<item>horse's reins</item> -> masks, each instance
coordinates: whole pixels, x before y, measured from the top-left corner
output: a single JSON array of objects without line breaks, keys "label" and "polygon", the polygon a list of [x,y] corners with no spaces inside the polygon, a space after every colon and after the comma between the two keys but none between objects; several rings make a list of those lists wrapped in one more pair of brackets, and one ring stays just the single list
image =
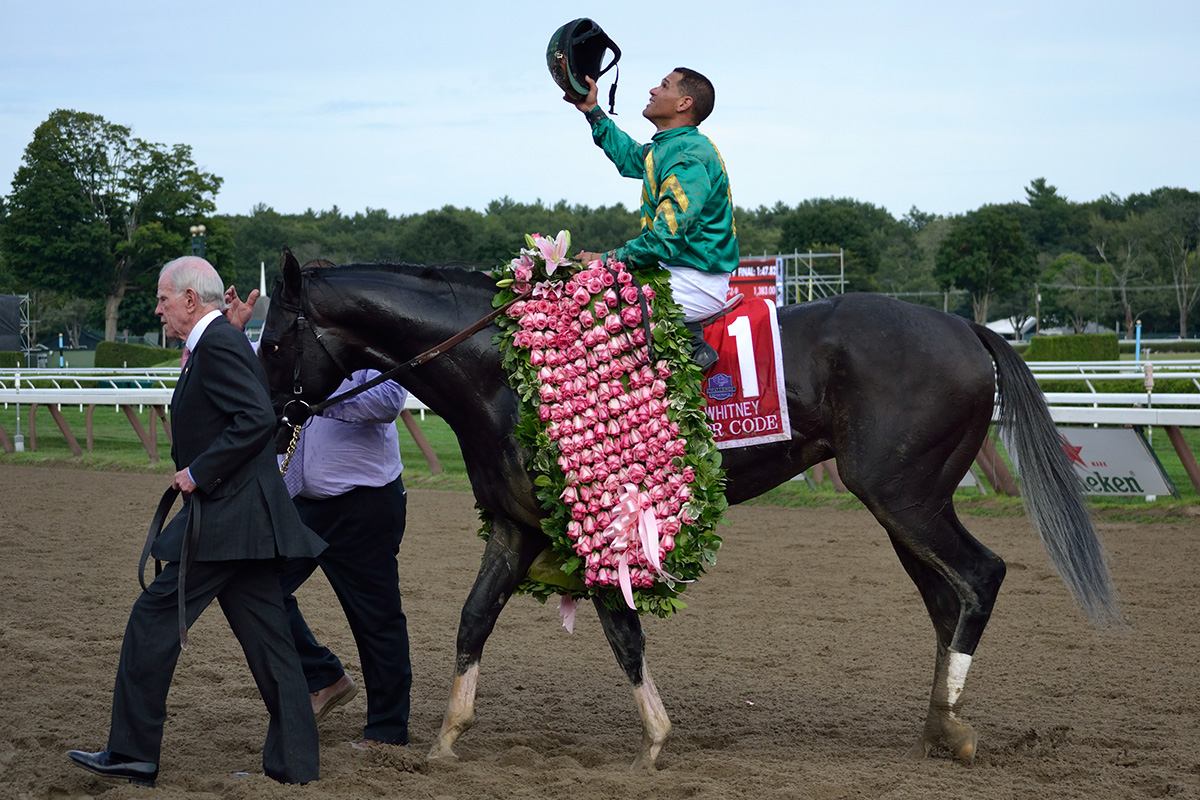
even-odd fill
[{"label": "horse's reins", "polygon": [[[471,325],[424,352],[360,385],[311,405],[298,397],[303,391],[300,375],[301,364],[303,360],[299,352],[294,360],[293,392],[296,396],[285,405],[281,419],[282,423],[297,428],[293,436],[293,443],[298,436],[299,428],[311,417],[321,413],[326,409],[388,381],[403,373],[429,361],[460,343],[488,325],[517,302],[523,300],[533,293],[529,290],[511,299]],[[303,325],[309,329],[328,357],[347,379],[352,374],[337,357],[326,343],[320,331],[305,315],[307,294],[302,287],[301,300],[294,326],[299,328]],[[294,404],[300,408],[300,418],[294,420],[287,410]],[[298,336],[296,349],[301,350],[302,345]]]},{"label": "horse's reins", "polygon": [[[187,632],[185,590],[188,569],[194,561],[196,540],[200,527],[200,501],[193,493],[188,502],[188,519],[181,548],[177,589],[178,628],[181,649],[187,649]],[[140,559],[138,569],[138,580],[143,591],[147,591],[147,585],[144,578],[145,566],[151,553],[152,547],[165,524],[167,517],[181,491],[172,485],[164,493],[156,509]],[[161,563],[155,559],[155,575],[161,574]]]}]

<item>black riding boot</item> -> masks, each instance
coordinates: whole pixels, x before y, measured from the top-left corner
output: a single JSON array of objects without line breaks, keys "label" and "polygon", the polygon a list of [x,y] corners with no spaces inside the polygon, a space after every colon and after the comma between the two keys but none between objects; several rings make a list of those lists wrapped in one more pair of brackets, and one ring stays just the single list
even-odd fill
[{"label": "black riding boot", "polygon": [[719,356],[716,350],[703,339],[703,322],[685,323],[685,327],[692,334],[692,352],[691,356],[694,362],[700,367],[702,371],[706,372],[717,363]]}]

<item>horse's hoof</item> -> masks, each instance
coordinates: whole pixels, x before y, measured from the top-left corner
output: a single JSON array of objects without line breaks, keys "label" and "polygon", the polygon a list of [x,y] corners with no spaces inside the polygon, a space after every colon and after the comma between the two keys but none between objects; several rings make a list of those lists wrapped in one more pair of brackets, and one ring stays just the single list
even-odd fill
[{"label": "horse's hoof", "polygon": [[932,750],[931,744],[922,738],[911,747],[905,754],[905,758],[916,760],[927,758],[930,754]]},{"label": "horse's hoof", "polygon": [[654,760],[640,755],[630,766],[630,772],[654,773],[658,771]]},{"label": "horse's hoof", "polygon": [[950,745],[950,749],[956,759],[967,764],[973,763],[977,749],[977,736],[973,730],[968,727],[958,739],[958,741]]},{"label": "horse's hoof", "polygon": [[953,732],[945,731],[933,738],[923,735],[907,752],[905,757],[909,759],[922,759],[930,756],[936,748],[945,747],[953,756],[958,761],[969,764],[973,762],[977,749],[977,735],[971,726],[964,724],[959,724],[954,726]]},{"label": "horse's hoof", "polygon": [[432,761],[456,761],[458,757],[451,747],[444,746],[439,743],[434,745],[427,756],[427,760]]}]

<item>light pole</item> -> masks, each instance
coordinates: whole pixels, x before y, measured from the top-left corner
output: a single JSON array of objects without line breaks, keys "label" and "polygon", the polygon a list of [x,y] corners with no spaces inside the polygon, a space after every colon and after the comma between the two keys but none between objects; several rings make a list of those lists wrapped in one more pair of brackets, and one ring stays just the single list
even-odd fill
[{"label": "light pole", "polygon": [[203,224],[191,226],[190,230],[191,236],[191,255],[204,258],[205,236],[206,228]]}]

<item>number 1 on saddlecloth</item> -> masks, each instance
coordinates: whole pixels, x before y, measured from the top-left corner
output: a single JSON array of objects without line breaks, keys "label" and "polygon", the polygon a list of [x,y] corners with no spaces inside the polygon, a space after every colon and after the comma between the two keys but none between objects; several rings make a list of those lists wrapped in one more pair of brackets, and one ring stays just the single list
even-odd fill
[{"label": "number 1 on saddlecloth", "polygon": [[726,327],[727,334],[735,340],[737,357],[743,398],[751,398],[758,397],[760,393],[751,327],[748,316],[743,315],[738,317]]}]

